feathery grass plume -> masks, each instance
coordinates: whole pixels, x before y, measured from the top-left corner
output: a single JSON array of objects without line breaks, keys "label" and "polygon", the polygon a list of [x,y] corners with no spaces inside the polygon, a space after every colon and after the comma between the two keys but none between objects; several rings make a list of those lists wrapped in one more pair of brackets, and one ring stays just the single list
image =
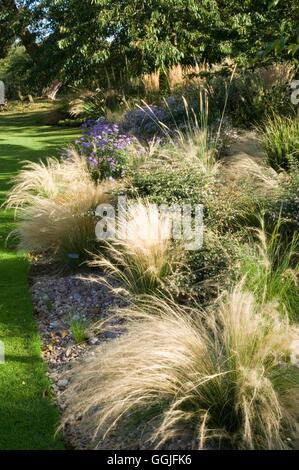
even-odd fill
[{"label": "feathery grass plume", "polygon": [[78,190],[86,188],[91,180],[89,172],[85,161],[77,154],[75,150],[70,147],[66,151],[69,157],[61,161],[54,158],[49,158],[44,162],[24,162],[24,167],[13,180],[15,184],[9,194],[6,204],[8,208],[18,209],[34,203],[36,197],[54,200],[61,199],[70,192],[74,193]]},{"label": "feathery grass plume", "polygon": [[265,165],[259,163],[246,153],[242,153],[232,157],[228,157],[228,164],[223,166],[225,178],[229,183],[234,183],[243,180],[250,182],[253,186],[253,189],[260,190],[264,192],[270,193],[279,189],[279,184],[286,174],[279,173]]},{"label": "feathery grass plume", "polygon": [[125,221],[119,217],[114,240],[109,241],[107,247],[107,256],[96,255],[89,265],[99,267],[114,278],[120,281],[128,293],[135,294],[151,293],[163,288],[165,279],[182,261],[182,249],[179,249],[179,245],[174,243],[172,239],[172,223],[171,216],[162,211],[154,204],[150,204],[144,200],[129,203]]},{"label": "feathery grass plume", "polygon": [[291,117],[283,117],[275,114],[270,117],[258,128],[260,135],[260,139],[265,151],[267,154],[267,159],[270,166],[276,170],[289,170],[295,163],[298,167],[299,159],[299,120],[297,116]]},{"label": "feathery grass plume", "polygon": [[294,233],[292,240],[286,245],[282,237],[281,232],[282,220],[278,221],[269,235],[266,231],[264,220],[260,219],[261,228],[254,230],[255,238],[255,242],[245,245],[240,254],[240,268],[241,276],[245,276],[244,287],[248,289],[255,294],[257,301],[261,303],[265,302],[276,301],[281,312],[289,316],[294,320],[298,319],[299,291],[298,285],[299,281],[299,272],[298,251],[299,241],[298,234]]},{"label": "feathery grass plume", "polygon": [[282,64],[276,63],[278,64],[272,64],[266,67],[262,67],[258,68],[256,72],[258,76],[262,79],[265,85],[270,89],[274,87],[284,86],[288,86],[294,78],[296,73],[296,69],[294,65],[290,63],[280,63]]},{"label": "feathery grass plume", "polygon": [[183,67],[179,64],[175,65],[173,65],[169,67],[166,74],[168,86],[170,90],[171,91],[172,91],[178,86],[183,84],[184,80],[184,74]]},{"label": "feathery grass plume", "polygon": [[144,109],[148,110],[148,117],[154,121],[163,136],[164,145],[161,147],[160,154],[165,158],[171,161],[180,161],[183,159],[187,162],[196,163],[204,175],[210,176],[214,176],[219,168],[219,162],[217,162],[217,139],[214,139],[208,125],[209,105],[207,93],[202,90],[199,95],[199,120],[194,110],[190,106],[185,97],[180,98],[184,109],[184,123],[179,125],[176,121],[169,103],[165,100],[165,106],[172,119],[172,124],[171,128],[154,116],[146,102],[143,101]]},{"label": "feathery grass plume", "polygon": [[117,432],[143,429],[149,437],[148,446],[161,447],[174,437],[195,439],[199,448],[204,448],[210,440],[218,442],[223,438],[235,448],[244,449],[283,449],[288,447],[288,439],[296,433],[299,398],[298,378],[299,370],[290,362],[290,350],[299,333],[298,328],[289,324],[287,318],[282,318],[272,304],[257,306],[253,294],[243,292],[238,285],[231,293],[226,293],[210,311],[203,312],[196,308],[188,309],[166,300],[147,297],[144,304],[120,312],[121,317],[127,318],[125,334],[115,342],[101,345],[90,359],[73,369],[71,385],[67,390],[69,405],[64,419],[65,423],[79,416],[84,430],[93,434],[97,446],[112,430]]},{"label": "feathery grass plume", "polygon": [[158,70],[149,74],[144,74],[141,79],[144,89],[146,93],[158,93],[160,89],[160,71]]},{"label": "feathery grass plume", "polygon": [[16,209],[18,218],[17,227],[13,234],[19,239],[21,248],[34,252],[47,253],[55,257],[76,256],[80,259],[86,257],[86,250],[93,250],[96,242],[94,209],[101,203],[110,203],[113,199],[112,192],[115,187],[113,182],[107,181],[100,184],[94,184],[85,162],[74,150],[68,149],[72,157],[62,161],[50,158],[44,163],[28,163],[15,179],[15,185],[11,191],[6,206]]}]

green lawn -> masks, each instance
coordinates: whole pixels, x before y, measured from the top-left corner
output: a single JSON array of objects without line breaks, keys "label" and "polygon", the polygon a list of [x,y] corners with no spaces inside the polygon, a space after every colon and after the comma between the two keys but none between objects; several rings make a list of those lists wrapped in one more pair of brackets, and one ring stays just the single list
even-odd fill
[{"label": "green lawn", "polygon": [[[0,339],[5,345],[5,364],[0,364],[0,449],[63,449],[63,444],[60,438],[54,438],[54,433],[58,418],[58,413],[49,396],[49,382],[45,374],[46,368],[41,358],[40,344],[35,322],[32,313],[32,307],[27,282],[28,262],[24,254],[7,249],[5,242],[7,236],[13,227],[13,214],[0,208]],[[57,155],[57,150],[76,136],[79,130],[63,129],[41,125],[42,112],[26,112],[26,114],[0,114],[0,205],[5,200],[6,194],[11,184],[11,179],[19,170],[23,160],[38,160],[47,156]]]}]

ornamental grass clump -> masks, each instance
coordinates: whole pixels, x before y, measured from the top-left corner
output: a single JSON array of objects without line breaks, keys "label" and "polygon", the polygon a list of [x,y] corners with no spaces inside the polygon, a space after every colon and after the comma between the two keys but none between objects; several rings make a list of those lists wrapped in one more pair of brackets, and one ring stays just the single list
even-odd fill
[{"label": "ornamental grass clump", "polygon": [[[184,122],[179,126],[177,125],[175,129],[175,138],[172,142],[174,146],[173,150],[178,152],[178,154],[183,154],[188,161],[196,161],[201,164],[203,169],[207,172],[215,171],[217,168],[216,162],[217,148],[217,135],[214,136],[209,126],[209,101],[206,93],[201,92],[198,99],[199,103],[197,114],[190,106],[186,98],[182,97],[182,104],[184,109],[185,117]],[[221,129],[218,129],[218,134],[220,134]],[[171,109],[169,103],[167,108]]]},{"label": "ornamental grass clump", "polygon": [[125,219],[118,218],[115,234],[112,240],[108,241],[105,252],[107,256],[95,255],[91,265],[102,269],[108,274],[119,281],[128,294],[135,295],[156,292],[165,288],[165,280],[182,261],[183,251],[172,239],[172,221],[170,216],[160,211],[158,207],[145,201],[129,202]]},{"label": "ornamental grass clump", "polygon": [[261,303],[270,301],[276,302],[281,313],[288,315],[293,320],[298,320],[299,290],[299,267],[298,256],[299,240],[298,235],[295,231],[290,241],[284,240],[282,231],[283,225],[281,219],[276,223],[272,231],[269,235],[265,228],[263,219],[261,221],[261,228],[254,230],[255,240],[248,244],[243,246],[241,250],[239,263],[241,276],[245,276],[244,286],[255,294],[257,301]]},{"label": "ornamental grass clump", "polygon": [[225,294],[210,310],[204,312],[196,308],[188,309],[161,299],[147,297],[142,305],[118,312],[126,320],[126,331],[120,339],[98,347],[92,357],[73,369],[71,385],[68,389],[69,405],[63,422],[68,422],[79,416],[82,429],[93,434],[96,447],[111,432],[118,433],[140,430],[140,439],[147,436],[145,445],[150,448],[164,447],[173,438],[186,438],[198,448],[205,448],[211,440],[214,446],[222,442],[237,449],[285,449],[292,445],[294,436],[298,437],[298,409],[299,391],[298,384],[299,372],[291,352],[299,332],[297,327],[290,325],[286,317],[282,318],[273,304],[257,305],[252,293],[246,293],[238,286],[230,293]]},{"label": "ornamental grass clump", "polygon": [[13,233],[19,241],[20,247],[34,253],[42,253],[65,260],[73,260],[82,261],[87,255],[87,250],[95,249],[96,239],[95,231],[96,223],[94,211],[99,204],[111,202],[113,198],[112,193],[115,187],[115,183],[108,181],[97,184],[92,179],[85,160],[72,150],[69,150],[69,158],[62,161],[51,158],[44,163],[28,163],[15,179],[15,185],[11,191],[7,203],[7,207],[16,209],[17,217],[17,228]]},{"label": "ornamental grass clump", "polygon": [[[164,145],[161,151],[161,155],[168,160],[176,162],[182,160],[188,164],[195,164],[204,176],[214,176],[219,168],[219,163],[217,160],[217,144],[218,142],[217,135],[214,135],[209,127],[209,104],[207,95],[202,92],[199,96],[198,112],[196,113],[183,96],[181,99],[181,107],[183,107],[183,113],[184,117],[182,121],[177,123],[173,113],[171,101],[165,99],[165,106],[172,118],[172,123],[168,126],[159,121],[158,123],[164,135]],[[218,133],[219,135],[221,130],[219,127]]]},{"label": "ornamental grass clump", "polygon": [[284,170],[288,171],[293,166],[299,165],[299,120],[297,116],[291,117],[283,117],[278,115],[270,116],[259,129],[261,142],[267,155],[267,159],[270,166],[276,170]]},{"label": "ornamental grass clump", "polygon": [[196,164],[203,174],[208,176],[212,176],[217,172],[219,165],[217,158],[220,145],[221,123],[217,132],[212,131],[209,125],[209,107],[207,94],[201,90],[197,100],[196,107],[191,106],[185,97],[178,98],[170,97],[164,100],[164,107],[158,107],[154,105],[150,105],[142,100],[142,105],[126,114],[122,123],[122,127],[129,130],[140,138],[148,142],[152,138],[158,138],[160,142],[160,147],[156,149],[155,156],[172,163],[184,162],[188,164]]}]

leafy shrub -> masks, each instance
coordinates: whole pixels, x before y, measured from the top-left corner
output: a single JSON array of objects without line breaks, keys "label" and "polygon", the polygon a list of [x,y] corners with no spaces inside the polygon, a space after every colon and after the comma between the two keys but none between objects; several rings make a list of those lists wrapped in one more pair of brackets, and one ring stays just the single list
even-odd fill
[{"label": "leafy shrub", "polygon": [[201,249],[186,252],[185,261],[185,266],[177,273],[175,273],[173,282],[177,283],[177,290],[181,296],[185,298],[192,297],[197,299],[201,305],[207,305],[223,291],[230,288],[233,282],[238,278],[239,272],[237,264],[242,236],[238,236],[231,233],[225,234],[220,234],[213,231],[206,227],[204,232],[203,245]]},{"label": "leafy shrub", "polygon": [[[91,173],[95,181],[98,181],[109,178],[117,178],[124,176],[126,168],[130,159],[130,153],[137,152],[137,143],[134,138],[126,134],[121,133],[119,126],[114,123],[109,123],[103,120],[96,120],[98,121],[89,120],[83,126],[84,131],[82,137],[76,141],[76,146],[80,154],[86,158],[86,162]],[[143,151],[139,145],[138,151]],[[135,142],[135,148],[132,147]]]},{"label": "leafy shrub", "polygon": [[6,94],[9,99],[18,99],[20,94],[23,95],[33,94],[38,91],[36,85],[32,81],[31,71],[32,65],[32,60],[25,50],[24,46],[13,46],[5,59],[0,60],[0,80],[4,81],[6,88]]},{"label": "leafy shrub", "polygon": [[287,239],[291,239],[293,235],[294,231],[299,231],[299,173],[296,169],[281,185],[280,191],[275,196],[268,200],[265,209],[265,218],[267,229],[273,230],[276,224],[281,220],[283,223],[281,226],[281,232],[283,232]]},{"label": "leafy shrub", "polygon": [[116,185],[111,182],[105,182],[98,184],[93,182],[84,159],[72,151],[71,158],[61,162],[55,159],[48,159],[46,163],[28,163],[16,178],[16,183],[9,196],[6,206],[17,209],[18,218],[17,227],[14,233],[20,241],[20,246],[25,249],[34,252],[47,254],[69,262],[75,259],[78,263],[88,257],[87,252],[95,249],[96,240],[95,229],[96,221],[94,211],[98,204],[111,202],[112,198],[111,193]]},{"label": "leafy shrub", "polygon": [[225,296],[211,310],[204,312],[197,309],[187,309],[152,298],[147,298],[143,305],[119,312],[122,317],[129,319],[126,334],[116,342],[101,346],[96,351],[94,356],[73,370],[71,386],[68,390],[69,405],[64,421],[80,416],[82,429],[93,434],[97,441],[111,432],[134,429],[146,430],[148,446],[161,447],[175,436],[186,438],[198,448],[204,448],[209,441],[229,440],[234,448],[245,449],[284,449],[289,447],[288,439],[296,434],[298,414],[298,369],[290,361],[293,340],[298,337],[298,327],[290,326],[287,319],[282,319],[273,305],[256,306],[253,295],[236,290]]},{"label": "leafy shrub", "polygon": [[226,97],[228,93],[228,99],[226,107],[226,113],[232,120],[233,125],[237,127],[246,127],[262,121],[271,113],[275,112],[284,115],[289,115],[294,111],[290,99],[290,87],[294,74],[294,67],[284,64],[265,68],[257,69],[253,71],[249,70],[241,70],[232,77],[212,72],[208,80],[208,84],[210,99],[210,107],[211,115],[216,116],[224,109]]},{"label": "leafy shrub", "polygon": [[133,175],[131,179],[131,185],[128,191],[133,195],[136,194],[138,197],[147,198],[150,202],[158,204],[177,204],[182,203],[194,205],[202,203],[204,199],[204,195],[208,187],[209,179],[200,171],[196,165],[191,166],[183,165],[173,165],[164,163],[164,167],[161,163],[156,167],[147,169],[144,171],[140,171]]},{"label": "leafy shrub", "polygon": [[[140,171],[133,175],[126,190],[130,196],[146,197],[150,202],[158,204],[186,204],[194,207],[199,204],[203,205],[205,225],[219,233],[230,233],[242,230],[244,226],[258,226],[258,215],[266,205],[267,197],[246,181],[228,184],[221,180],[221,167],[216,164],[212,174],[204,174],[201,168],[195,163],[184,164],[180,163],[164,163],[164,167],[161,163],[154,165]],[[217,175],[217,168],[220,169]]]},{"label": "leafy shrub", "polygon": [[122,107],[124,98],[122,94],[112,89],[107,90],[97,89],[94,91],[86,90],[82,90],[74,88],[72,96],[69,97],[68,102],[68,110],[70,115],[74,117],[79,117],[87,119],[98,119],[107,115],[108,110],[112,111],[117,110]]},{"label": "leafy shrub", "polygon": [[217,232],[224,233],[230,233],[242,230],[244,227],[251,226],[256,227],[258,224],[258,216],[265,205],[267,198],[253,187],[250,183],[244,181],[242,182],[227,184],[220,182],[211,187],[205,200],[206,216],[205,220],[207,225]]},{"label": "leafy shrub", "polygon": [[270,166],[276,170],[289,170],[291,166],[296,163],[299,164],[299,121],[298,117],[286,118],[275,114],[273,117],[268,118],[260,128],[260,136],[261,142],[267,155],[267,159]]}]

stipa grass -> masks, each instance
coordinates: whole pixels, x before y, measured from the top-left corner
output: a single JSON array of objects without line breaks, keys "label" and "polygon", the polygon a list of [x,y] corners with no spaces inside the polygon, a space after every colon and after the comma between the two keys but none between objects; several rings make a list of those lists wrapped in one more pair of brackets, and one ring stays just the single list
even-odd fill
[{"label": "stipa grass", "polygon": [[157,153],[165,159],[174,162],[179,162],[183,159],[190,164],[195,164],[204,177],[212,177],[218,172],[220,163],[217,160],[217,153],[221,128],[221,123],[217,134],[213,135],[208,125],[209,117],[209,104],[207,94],[201,91],[198,98],[199,104],[198,116],[189,104],[185,97],[181,97],[179,105],[182,109],[183,118],[183,122],[178,123],[171,107],[165,99],[165,106],[170,118],[171,124],[167,125],[154,115],[152,109],[147,103],[143,101],[145,116],[154,123],[157,129],[163,138],[163,144]]},{"label": "stipa grass", "polygon": [[242,292],[239,286],[234,291],[222,298],[211,311],[203,312],[196,309],[185,309],[175,304],[153,298],[147,298],[144,305],[119,312],[126,320],[127,333],[117,341],[100,346],[87,362],[73,369],[71,386],[68,390],[69,408],[64,418],[66,422],[80,415],[82,428],[94,435],[95,445],[112,431],[120,431],[125,424],[127,432],[139,425],[146,429],[149,440],[148,445],[161,447],[172,438],[186,436],[195,439],[199,448],[204,448],[209,440],[218,441],[223,438],[230,441],[233,447],[243,449],[283,449],[288,447],[289,441],[296,433],[299,394],[298,381],[298,369],[290,363],[290,352],[293,340],[298,338],[298,328],[289,324],[287,318],[282,318],[272,304],[257,306],[252,294]]},{"label": "stipa grass", "polygon": [[16,209],[18,217],[17,228],[13,233],[20,242],[20,247],[29,251],[47,254],[65,260],[70,256],[76,256],[80,261],[87,256],[87,250],[94,249],[96,240],[95,229],[96,223],[94,215],[94,211],[98,204],[112,202],[113,198],[111,194],[116,185],[109,181],[98,184],[94,183],[83,159],[72,150],[72,158],[62,161],[54,159],[48,159],[46,163],[28,163],[16,178],[16,183],[8,198],[7,207]]},{"label": "stipa grass", "polygon": [[128,205],[127,215],[124,221],[119,218],[114,240],[108,242],[106,248],[107,256],[96,255],[89,265],[101,268],[108,274],[120,282],[126,292],[132,295],[136,295],[156,292],[165,288],[165,278],[182,262],[183,250],[179,248],[179,244],[175,244],[172,239],[172,221],[170,216],[160,211],[158,207],[154,204],[139,200]]}]

